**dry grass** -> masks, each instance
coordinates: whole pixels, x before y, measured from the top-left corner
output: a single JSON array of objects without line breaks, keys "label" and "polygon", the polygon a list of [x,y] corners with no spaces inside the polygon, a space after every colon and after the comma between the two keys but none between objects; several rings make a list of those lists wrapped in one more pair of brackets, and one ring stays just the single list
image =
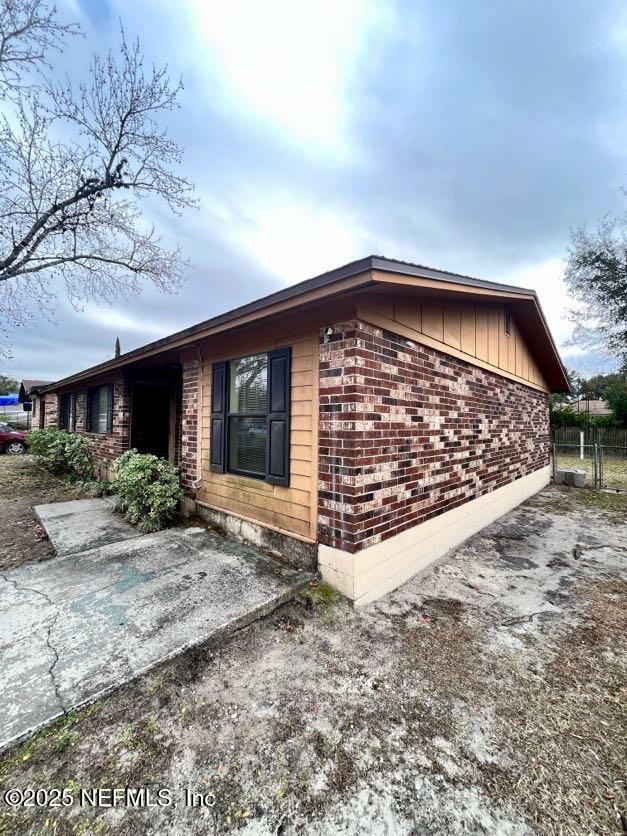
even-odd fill
[{"label": "dry grass", "polygon": [[513,780],[500,788],[504,797],[513,798],[526,810],[539,834],[563,834],[618,833],[627,810],[627,630],[627,581],[612,580],[587,584],[580,592],[579,602],[583,612],[583,621],[579,626],[564,631],[557,641],[554,658],[539,677],[531,676],[524,663],[517,665],[511,656],[508,666],[512,681],[496,698],[502,738],[518,754],[516,768],[509,774]]},{"label": "dry grass", "polygon": [[[627,582],[622,578],[627,497],[592,491],[552,488],[536,497],[505,523],[498,523],[427,578],[416,579],[375,606],[355,611],[322,584],[308,589],[298,600],[218,646],[198,649],[123,688],[96,706],[76,712],[0,758],[0,787],[188,786],[215,793],[218,803],[212,811],[187,815],[182,807],[165,811],[68,809],[60,811],[0,809],[0,833],[153,833],[229,833],[253,823],[254,832],[387,833],[518,833],[526,824],[533,833],[560,836],[618,833],[627,810]],[[17,484],[33,489],[19,461]],[[13,539],[14,521],[4,517],[4,538]],[[527,618],[525,612],[541,609],[551,618]],[[584,543],[584,556],[573,557],[573,544]],[[21,498],[25,509],[34,504],[28,495]]]},{"label": "dry grass", "polygon": [[0,560],[0,571],[13,568],[30,561],[47,559],[53,555],[53,550],[33,511],[35,505],[58,501],[80,498],[81,494],[77,488],[53,476],[35,464],[34,457],[29,455],[15,456],[0,455]]}]

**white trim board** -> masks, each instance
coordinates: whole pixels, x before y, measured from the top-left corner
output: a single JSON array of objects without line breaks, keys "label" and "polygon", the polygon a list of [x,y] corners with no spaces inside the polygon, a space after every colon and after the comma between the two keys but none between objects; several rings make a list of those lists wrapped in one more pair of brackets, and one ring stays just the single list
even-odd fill
[{"label": "white trim board", "polygon": [[414,575],[445,555],[449,551],[547,485],[551,477],[551,467],[547,466],[394,536],[354,554],[320,544],[318,550],[319,569],[324,579],[358,606],[374,601],[402,584]]}]

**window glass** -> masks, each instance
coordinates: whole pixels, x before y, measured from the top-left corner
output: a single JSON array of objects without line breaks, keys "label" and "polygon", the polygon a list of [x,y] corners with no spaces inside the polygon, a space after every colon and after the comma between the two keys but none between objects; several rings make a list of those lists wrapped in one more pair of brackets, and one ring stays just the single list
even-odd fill
[{"label": "window glass", "polygon": [[98,388],[98,408],[97,406],[98,419],[97,432],[102,433],[107,433],[108,415],[108,388],[104,386]]},{"label": "window glass", "polygon": [[230,387],[229,398],[229,413],[265,413],[267,408],[267,355],[262,355],[255,355],[231,361],[229,372]]},{"label": "window glass", "polygon": [[266,468],[267,384],[267,355],[263,354],[233,360],[229,364],[228,440],[228,470],[265,478]]},{"label": "window glass", "polygon": [[74,428],[74,412],[73,408],[75,395],[62,395],[60,401],[60,428],[72,431]]},{"label": "window glass", "polygon": [[229,420],[229,469],[256,476],[265,476],[266,466],[266,417],[256,417],[231,416]]},{"label": "window glass", "polygon": [[91,390],[90,395],[90,431],[96,433],[108,433],[108,413],[109,387],[105,385]]}]

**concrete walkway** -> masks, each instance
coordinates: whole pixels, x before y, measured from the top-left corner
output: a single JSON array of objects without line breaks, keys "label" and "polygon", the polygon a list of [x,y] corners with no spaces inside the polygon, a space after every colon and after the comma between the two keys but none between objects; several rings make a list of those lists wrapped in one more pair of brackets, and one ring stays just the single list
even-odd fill
[{"label": "concrete walkway", "polygon": [[[193,646],[235,630],[288,601],[311,577],[283,566],[248,547],[199,528],[179,528],[142,536],[135,536],[45,562],[28,564],[0,575],[0,729],[0,749],[42,727],[66,711],[97,698]],[[57,543],[73,550],[78,538],[64,537],[57,525],[62,518],[61,507],[76,503],[59,503],[58,514],[47,515]],[[86,539],[96,530],[87,528]]]},{"label": "concrete walkway", "polygon": [[35,514],[44,528],[57,554],[66,555],[140,536],[140,532],[132,525],[121,517],[112,512],[113,499],[109,497],[59,502],[40,505],[34,508]]}]

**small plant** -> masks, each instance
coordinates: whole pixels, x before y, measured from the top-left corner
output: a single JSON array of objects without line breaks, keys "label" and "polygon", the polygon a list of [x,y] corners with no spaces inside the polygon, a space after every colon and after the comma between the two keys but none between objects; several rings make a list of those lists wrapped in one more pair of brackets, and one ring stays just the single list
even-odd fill
[{"label": "small plant", "polygon": [[58,752],[63,752],[70,746],[71,742],[71,737],[70,733],[67,729],[63,729],[59,734],[56,739],[56,748]]},{"label": "small plant", "polygon": [[94,475],[94,468],[89,443],[84,437],[51,427],[44,429],[35,429],[30,431],[27,436],[28,449],[46,469],[56,475],[68,478],[72,481],[83,480],[92,480]]},{"label": "small plant", "polygon": [[312,580],[304,590],[299,593],[298,600],[304,604],[305,608],[311,611],[317,611],[321,613],[328,613],[340,600],[341,596],[335,589],[325,582]]},{"label": "small plant", "polygon": [[91,497],[101,497],[109,495],[113,492],[113,487],[111,483],[104,480],[93,479],[95,480],[89,480],[82,482],[80,486],[84,493]]},{"label": "small plant", "polygon": [[180,487],[178,472],[169,462],[151,454],[140,454],[135,450],[131,450],[118,457],[114,464],[115,471],[114,490],[118,494],[116,508],[132,523],[138,526],[143,533],[161,530],[175,517],[177,505],[183,495]]}]

